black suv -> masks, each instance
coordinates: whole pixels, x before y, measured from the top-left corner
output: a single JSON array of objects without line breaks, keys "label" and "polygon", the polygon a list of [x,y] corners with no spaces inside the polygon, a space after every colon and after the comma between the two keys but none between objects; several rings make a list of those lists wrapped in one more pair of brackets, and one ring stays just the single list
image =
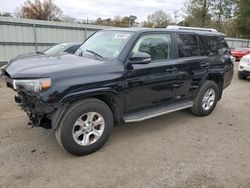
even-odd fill
[{"label": "black suv", "polygon": [[13,88],[17,93],[15,100],[29,116],[30,122],[35,128],[39,126],[55,130],[57,141],[66,151],[76,155],[84,155],[98,150],[107,140],[111,132],[114,123],[142,121],[153,117],[188,108],[196,115],[205,116],[211,113],[222,96],[223,89],[230,84],[233,74],[233,67],[228,46],[222,34],[217,32],[179,29],[124,29],[102,30],[89,37],[79,48],[74,55],[67,54],[55,57],[39,56],[27,59],[20,59],[6,66],[2,73],[9,87]]}]

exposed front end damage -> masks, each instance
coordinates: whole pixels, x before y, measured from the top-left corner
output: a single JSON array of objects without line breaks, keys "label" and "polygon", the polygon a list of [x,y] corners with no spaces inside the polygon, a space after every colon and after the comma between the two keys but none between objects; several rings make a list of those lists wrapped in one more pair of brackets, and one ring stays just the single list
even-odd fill
[{"label": "exposed front end damage", "polygon": [[15,96],[15,100],[24,112],[26,112],[26,113],[30,120],[28,124],[32,126],[33,127],[42,127],[47,129],[52,128],[51,122],[51,118],[53,114],[57,109],[59,107],[49,105],[44,103],[37,98],[32,96],[29,96],[24,93],[19,93],[17,94],[19,95]]},{"label": "exposed front end damage", "polygon": [[[52,104],[44,102],[39,96],[35,95],[30,95],[24,92],[20,91],[15,91],[18,93],[15,97],[15,101],[18,105],[27,115],[30,121],[27,123],[33,127],[42,127],[48,129],[52,128],[54,129],[56,128],[61,116],[65,109],[62,104]],[[7,87],[8,87],[14,90],[13,83],[12,79],[11,79],[7,76],[3,77],[2,77],[6,82]]]}]

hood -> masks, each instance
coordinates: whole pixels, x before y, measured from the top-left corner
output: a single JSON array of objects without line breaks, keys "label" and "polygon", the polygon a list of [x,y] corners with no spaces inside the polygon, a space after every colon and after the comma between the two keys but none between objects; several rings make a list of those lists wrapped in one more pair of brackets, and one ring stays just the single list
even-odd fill
[{"label": "hood", "polygon": [[41,53],[27,53],[19,55],[14,58],[10,60],[10,63],[15,61],[19,59],[30,58],[41,55],[44,55]]},{"label": "hood", "polygon": [[18,59],[15,61],[10,63],[5,67],[5,71],[8,73],[11,78],[30,78],[47,77],[52,77],[58,74],[64,74],[67,70],[67,73],[72,71],[73,70],[79,70],[79,69],[83,71],[83,68],[91,67],[106,63],[104,62],[106,61],[101,61],[84,57],[82,57],[70,54],[66,54],[64,55],[47,57],[49,56],[34,56],[31,58]]}]

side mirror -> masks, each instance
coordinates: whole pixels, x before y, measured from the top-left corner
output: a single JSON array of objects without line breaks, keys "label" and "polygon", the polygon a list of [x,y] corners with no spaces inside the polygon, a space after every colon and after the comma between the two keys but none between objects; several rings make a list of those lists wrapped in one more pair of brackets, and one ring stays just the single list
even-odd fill
[{"label": "side mirror", "polygon": [[143,52],[135,52],[129,60],[130,60],[130,64],[146,64],[150,63],[152,59],[151,60],[151,55],[147,53]]}]

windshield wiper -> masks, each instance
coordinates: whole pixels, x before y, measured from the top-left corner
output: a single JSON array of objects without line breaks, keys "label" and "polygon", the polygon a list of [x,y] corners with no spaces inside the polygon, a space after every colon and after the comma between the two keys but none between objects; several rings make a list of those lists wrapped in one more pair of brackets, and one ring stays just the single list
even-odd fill
[{"label": "windshield wiper", "polygon": [[86,51],[95,55],[95,56],[101,58],[99,59],[104,59],[102,58],[104,57],[99,54],[91,50],[86,50]]}]

